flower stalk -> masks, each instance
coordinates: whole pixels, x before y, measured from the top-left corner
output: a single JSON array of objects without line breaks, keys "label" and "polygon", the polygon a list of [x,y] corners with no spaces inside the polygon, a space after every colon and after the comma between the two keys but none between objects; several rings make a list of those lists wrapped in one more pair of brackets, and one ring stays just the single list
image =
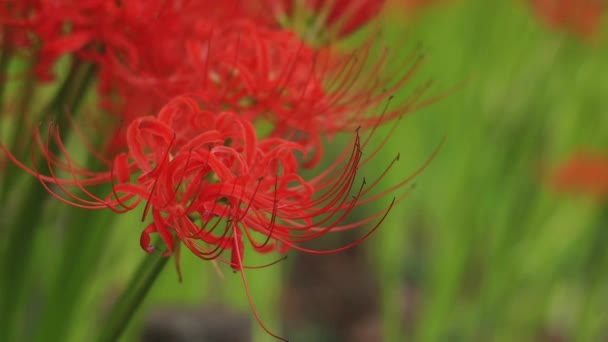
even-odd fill
[{"label": "flower stalk", "polygon": [[108,315],[108,323],[100,333],[97,339],[98,342],[109,342],[118,341],[131,321],[136,312],[152,287],[155,281],[168,262],[170,258],[165,256],[159,251],[156,250],[145,256],[137,268],[130,281],[120,296],[115,303]]},{"label": "flower stalk", "polygon": [[[32,340],[41,341],[50,335],[57,341],[68,341],[71,327],[62,322],[76,320],[74,315],[86,294],[87,288],[99,274],[99,267],[103,258],[108,253],[108,230],[114,226],[113,221],[114,217],[104,212],[98,212],[92,213],[70,208],[63,213],[66,217],[63,227],[57,227],[65,237],[61,243],[61,256],[56,272],[51,280],[49,295],[43,303],[36,337]],[[81,222],[91,222],[90,226],[82,226]]]},{"label": "flower stalk", "polygon": [[[33,246],[36,230],[41,228],[44,208],[50,196],[46,190],[37,180],[29,178],[25,183],[14,182],[19,168],[11,165],[7,171],[5,184],[2,190],[2,199],[9,195],[11,190],[11,182],[20,186],[20,201],[8,207],[3,208],[5,217],[0,228],[6,238],[6,243],[2,251],[2,267],[0,271],[3,281],[0,285],[0,295],[3,299],[0,303],[0,331],[12,332],[8,336],[19,336],[18,324],[20,316],[18,308],[23,308],[27,288],[23,285],[30,269],[30,262],[33,255]],[[82,101],[88,85],[92,84],[94,69],[90,64],[75,62],[62,85],[47,107],[49,112],[59,122],[67,123],[67,115],[61,115],[65,110],[69,113],[75,113]],[[25,92],[30,93],[34,92],[34,82],[26,79]],[[47,164],[42,156],[38,156],[34,163],[44,168]],[[29,107],[29,102],[24,98],[22,104],[23,108]],[[49,152],[58,153],[58,146],[54,145]],[[19,132],[16,132],[16,139],[20,139]],[[11,217],[10,212],[15,212]]]}]

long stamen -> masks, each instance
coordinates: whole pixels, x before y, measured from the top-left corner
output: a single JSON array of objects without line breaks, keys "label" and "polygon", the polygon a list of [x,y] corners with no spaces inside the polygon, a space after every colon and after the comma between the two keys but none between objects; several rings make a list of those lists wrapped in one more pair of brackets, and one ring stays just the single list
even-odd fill
[{"label": "long stamen", "polygon": [[[251,309],[257,322],[264,331],[273,337],[279,340],[283,341],[288,342],[288,340],[274,333],[266,327],[255,307],[250,290],[248,284],[244,269],[242,267],[242,256],[238,248],[235,248],[236,258],[237,261],[240,266],[239,271],[245,290],[248,300]],[[233,227],[234,232],[233,237],[236,245],[237,241],[236,227]]]}]

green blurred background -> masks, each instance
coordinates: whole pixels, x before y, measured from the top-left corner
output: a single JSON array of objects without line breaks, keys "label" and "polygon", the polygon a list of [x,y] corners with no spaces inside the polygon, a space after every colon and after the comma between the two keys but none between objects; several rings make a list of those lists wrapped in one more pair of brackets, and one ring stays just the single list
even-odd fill
[{"label": "green blurred background", "polygon": [[[381,166],[400,152],[401,160],[383,182],[388,186],[404,178],[423,164],[445,135],[447,139],[435,161],[415,180],[416,189],[394,209],[382,227],[358,248],[335,256],[303,256],[293,251],[279,266],[246,272],[257,310],[268,327],[295,341],[595,341],[608,340],[608,208],[596,199],[553,192],[548,179],[551,170],[581,147],[602,151],[606,149],[608,79],[605,75],[608,54],[603,33],[592,45],[569,33],[545,28],[526,1],[453,0],[419,10],[415,15],[402,7],[391,7],[384,15],[383,43],[396,63],[421,41],[426,62],[403,93],[395,94],[397,101],[431,78],[435,84],[428,95],[450,94],[436,103],[406,117],[376,159]],[[181,256],[184,281],[180,283],[174,266],[166,267],[124,338],[125,342],[169,334],[167,341],[189,341],[186,336],[198,330],[250,331],[255,341],[272,341],[253,320],[240,275],[200,260],[185,251]],[[73,314],[78,326],[87,327],[115,298],[144,254],[137,243],[143,225],[137,212],[123,216],[111,226],[93,228],[82,248],[93,248],[92,260],[103,254],[102,263],[92,264],[83,259],[73,264],[75,274],[79,269],[93,271],[95,277],[88,280],[88,292],[73,294],[83,298]],[[86,341],[87,328],[70,331],[72,341]],[[389,197],[370,210],[378,210],[388,204]]]}]

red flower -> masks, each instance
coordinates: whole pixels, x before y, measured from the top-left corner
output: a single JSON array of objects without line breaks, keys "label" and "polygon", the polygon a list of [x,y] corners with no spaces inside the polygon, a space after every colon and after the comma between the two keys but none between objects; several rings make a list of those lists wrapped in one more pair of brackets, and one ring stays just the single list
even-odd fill
[{"label": "red flower", "polygon": [[129,15],[123,8],[119,8],[115,2],[99,0],[79,1],[63,0],[59,1],[39,1],[33,2],[25,18],[11,18],[9,22],[14,23],[24,30],[31,32],[40,43],[35,71],[39,79],[47,81],[53,79],[52,70],[55,62],[65,54],[74,53],[83,53],[98,56],[97,49],[102,46],[112,52],[121,54],[125,58],[135,58],[133,52],[124,36],[123,26],[130,24]]},{"label": "red flower", "polygon": [[605,2],[599,0],[530,0],[535,11],[548,26],[558,29],[562,29],[576,34],[584,38],[589,38],[597,32],[600,26],[602,17],[606,8]]},{"label": "red flower", "polygon": [[31,47],[32,41],[28,34],[24,28],[26,20],[31,10],[39,2],[35,0],[4,0],[0,5],[1,47],[2,49],[19,50]]},{"label": "red flower", "polygon": [[[384,211],[359,222],[345,224],[341,223],[353,209],[378,197],[365,198],[377,183],[356,185],[357,170],[378,151],[373,151],[366,159],[362,159],[361,150],[367,143],[357,136],[352,150],[346,152],[327,170],[309,181],[301,177],[297,156],[306,154],[305,148],[298,143],[276,138],[258,139],[251,123],[233,112],[214,113],[200,108],[196,99],[191,97],[178,97],[165,106],[158,115],[139,118],[130,124],[127,131],[129,152],[117,155],[109,165],[110,170],[102,173],[93,173],[84,169],[69,157],[56,131],[52,129],[46,142],[36,133],[37,144],[46,157],[51,175],[40,175],[35,164],[31,169],[18,161],[5,149],[10,158],[22,168],[38,177],[43,185],[55,196],[65,202],[78,207],[90,209],[108,208],[119,213],[132,210],[145,201],[144,219],[149,212],[154,220],[142,234],[142,247],[146,250],[150,232],[159,232],[172,253],[176,237],[203,259],[216,259],[223,250],[238,250],[242,243],[236,235],[246,238],[257,251],[264,253],[272,251],[285,252],[291,248],[316,253],[301,246],[302,242],[318,238],[329,232],[354,228],[382,217]],[[87,188],[101,184],[112,184],[112,192],[104,197],[96,196]],[[63,159],[49,153],[51,140],[56,142],[64,154]],[[233,253],[231,265],[236,269],[242,269],[242,255],[236,264]],[[58,178],[57,171],[69,172],[69,178]],[[86,197],[79,197],[69,188],[75,188],[84,193]]]},{"label": "red flower", "polygon": [[[429,84],[421,86],[404,103],[385,108],[388,98],[407,83],[422,63],[422,56],[417,51],[395,68],[398,72],[386,72],[387,52],[376,59],[371,58],[371,41],[350,55],[340,54],[328,48],[319,51],[299,40],[294,33],[261,26],[255,21],[241,18],[235,20],[217,21],[199,20],[188,34],[170,26],[165,28],[166,35],[144,34],[135,41],[138,51],[145,51],[150,56],[131,66],[121,62],[113,66],[115,88],[123,102],[106,101],[116,107],[112,111],[120,113],[120,119],[128,123],[141,115],[151,115],[158,110],[163,102],[180,94],[201,92],[205,98],[205,106],[209,109],[231,108],[253,122],[265,121],[272,127],[271,136],[298,141],[313,153],[310,165],[314,166],[322,154],[321,137],[329,137],[340,132],[351,132],[359,127],[368,128],[404,115],[435,100],[422,98]],[[113,146],[121,146],[120,139]],[[151,33],[160,32],[152,28]]]},{"label": "red flower", "polygon": [[[399,158],[392,161],[378,179],[371,181],[357,180],[358,169],[369,161],[388,140],[389,133],[378,148],[363,158],[362,153],[375,129],[363,141],[357,133],[352,149],[347,150],[328,168],[312,179],[302,178],[298,157],[306,155],[306,148],[299,143],[278,138],[259,139],[252,124],[242,116],[230,111],[214,112],[199,107],[200,99],[189,97],[177,97],[165,106],[157,116],[146,116],[134,120],[127,129],[128,152],[117,155],[112,161],[102,160],[110,169],[99,174],[86,170],[70,157],[56,129],[51,127],[46,141],[36,132],[36,144],[45,157],[50,174],[40,175],[37,165],[27,167],[2,146],[9,158],[21,168],[38,178],[43,186],[54,196],[65,203],[84,209],[110,209],[118,213],[132,211],[145,202],[142,220],[151,215],[152,222],[143,230],[140,246],[149,252],[150,233],[159,233],[171,254],[182,243],[201,259],[221,261],[240,271],[244,268],[244,244],[249,243],[257,253],[277,252],[284,253],[291,249],[318,254],[334,253],[357,245],[377,229],[392,207],[407,191],[393,199],[385,209],[358,221],[347,223],[343,222],[356,208],[400,189],[411,180],[413,175],[385,191],[371,195],[371,191]],[[319,251],[303,247],[301,243],[321,238],[327,234],[368,225],[372,226],[359,240],[338,249]],[[111,192],[102,197],[93,193],[94,186],[111,184]],[[51,154],[51,142],[57,143],[63,156]],[[220,255],[227,250],[232,254],[228,261]],[[59,172],[66,172],[70,177],[60,178]],[[425,165],[414,174],[421,172]]]},{"label": "red flower", "polygon": [[[127,125],[138,117],[155,114],[168,99],[185,93],[200,92],[207,96],[206,106],[213,111],[227,107],[253,121],[267,121],[273,128],[269,135],[299,142],[312,152],[309,166],[314,166],[322,155],[321,139],[336,133],[375,126],[380,117],[369,113],[382,111],[387,97],[405,84],[420,64],[421,58],[405,61],[399,70],[412,69],[406,73],[385,73],[386,55],[374,62],[369,58],[370,46],[366,45],[352,55],[344,56],[328,49],[318,51],[302,41],[292,32],[277,29],[268,18],[262,20],[263,8],[269,9],[266,13],[292,13],[293,2],[281,0],[268,0],[256,3],[233,0],[220,5],[207,1],[164,2],[154,1],[111,2],[96,0],[74,3],[69,0],[36,2],[31,10],[32,15],[18,21],[35,33],[41,44],[36,71],[43,80],[52,78],[51,68],[61,55],[73,53],[76,57],[97,63],[102,107]],[[364,9],[371,6],[379,10],[378,2],[334,2],[329,20],[338,20],[339,9],[343,14],[358,13],[357,18],[365,13]],[[409,101],[382,114],[383,121],[391,120],[426,104],[421,98],[425,85]],[[125,147],[126,137],[119,131],[107,148],[113,153]],[[326,4],[312,1],[311,5],[317,10]]]},{"label": "red flower", "polygon": [[[151,21],[147,29],[139,31],[133,40],[136,50],[149,57],[130,63],[115,57],[108,83],[115,90],[105,100],[105,107],[120,115],[120,119],[128,123],[141,115],[151,115],[159,110],[163,103],[180,94],[194,92],[204,92],[211,101],[208,106],[220,107],[225,106],[241,111],[247,108],[248,117],[261,116],[260,112],[268,112],[268,108],[262,109],[271,97],[275,103],[281,103],[281,97],[295,97],[301,95],[300,89],[291,90],[291,85],[297,80],[302,83],[302,77],[309,78],[310,70],[298,79],[284,72],[293,67],[296,59],[312,58],[313,53],[288,32],[271,29],[250,19],[237,16],[235,18],[216,20],[205,17],[185,23],[180,20]],[[288,98],[284,101],[295,101]]]},{"label": "red flower", "polygon": [[[240,1],[223,1],[220,7],[217,2],[188,0],[178,2],[161,0],[147,1],[138,0],[124,1],[88,0],[84,1],[64,0],[41,0],[5,5],[0,13],[0,23],[19,28],[19,33],[27,34],[31,33],[40,44],[35,72],[41,80],[49,80],[53,78],[52,69],[56,61],[64,55],[73,54],[80,58],[103,65],[110,63],[110,59],[117,59],[124,63],[132,65],[148,57],[144,49],[137,50],[131,40],[143,33],[162,35],[163,29],[178,26],[184,29],[194,25],[200,18],[213,19],[224,19],[248,15],[255,16],[256,10],[250,9],[252,13],[245,13],[245,9],[240,9]],[[150,26],[155,27],[155,32],[150,32]]]},{"label": "red flower", "polygon": [[608,160],[605,155],[598,154],[594,154],[587,152],[580,152],[575,154],[556,169],[552,177],[551,182],[555,189],[561,192],[574,192],[586,194],[598,197],[606,197],[608,194]]}]

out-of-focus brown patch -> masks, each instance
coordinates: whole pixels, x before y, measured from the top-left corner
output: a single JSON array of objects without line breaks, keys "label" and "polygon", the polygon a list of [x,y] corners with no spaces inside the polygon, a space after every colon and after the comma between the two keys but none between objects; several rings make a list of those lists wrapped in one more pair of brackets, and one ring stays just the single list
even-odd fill
[{"label": "out-of-focus brown patch", "polygon": [[205,307],[203,308],[160,308],[150,313],[145,324],[141,340],[143,342],[198,342],[202,341],[209,342],[251,342],[251,321],[248,315],[228,310],[222,307]]},{"label": "out-of-focus brown patch", "polygon": [[378,285],[372,269],[362,253],[364,249],[354,248],[341,253],[325,255],[321,258],[313,255],[300,254],[296,257],[288,283],[285,288],[282,304],[283,317],[288,337],[311,325],[318,326],[322,331],[335,336],[331,339],[339,341],[380,341],[381,328],[378,322],[378,308],[379,304],[378,291]]}]

